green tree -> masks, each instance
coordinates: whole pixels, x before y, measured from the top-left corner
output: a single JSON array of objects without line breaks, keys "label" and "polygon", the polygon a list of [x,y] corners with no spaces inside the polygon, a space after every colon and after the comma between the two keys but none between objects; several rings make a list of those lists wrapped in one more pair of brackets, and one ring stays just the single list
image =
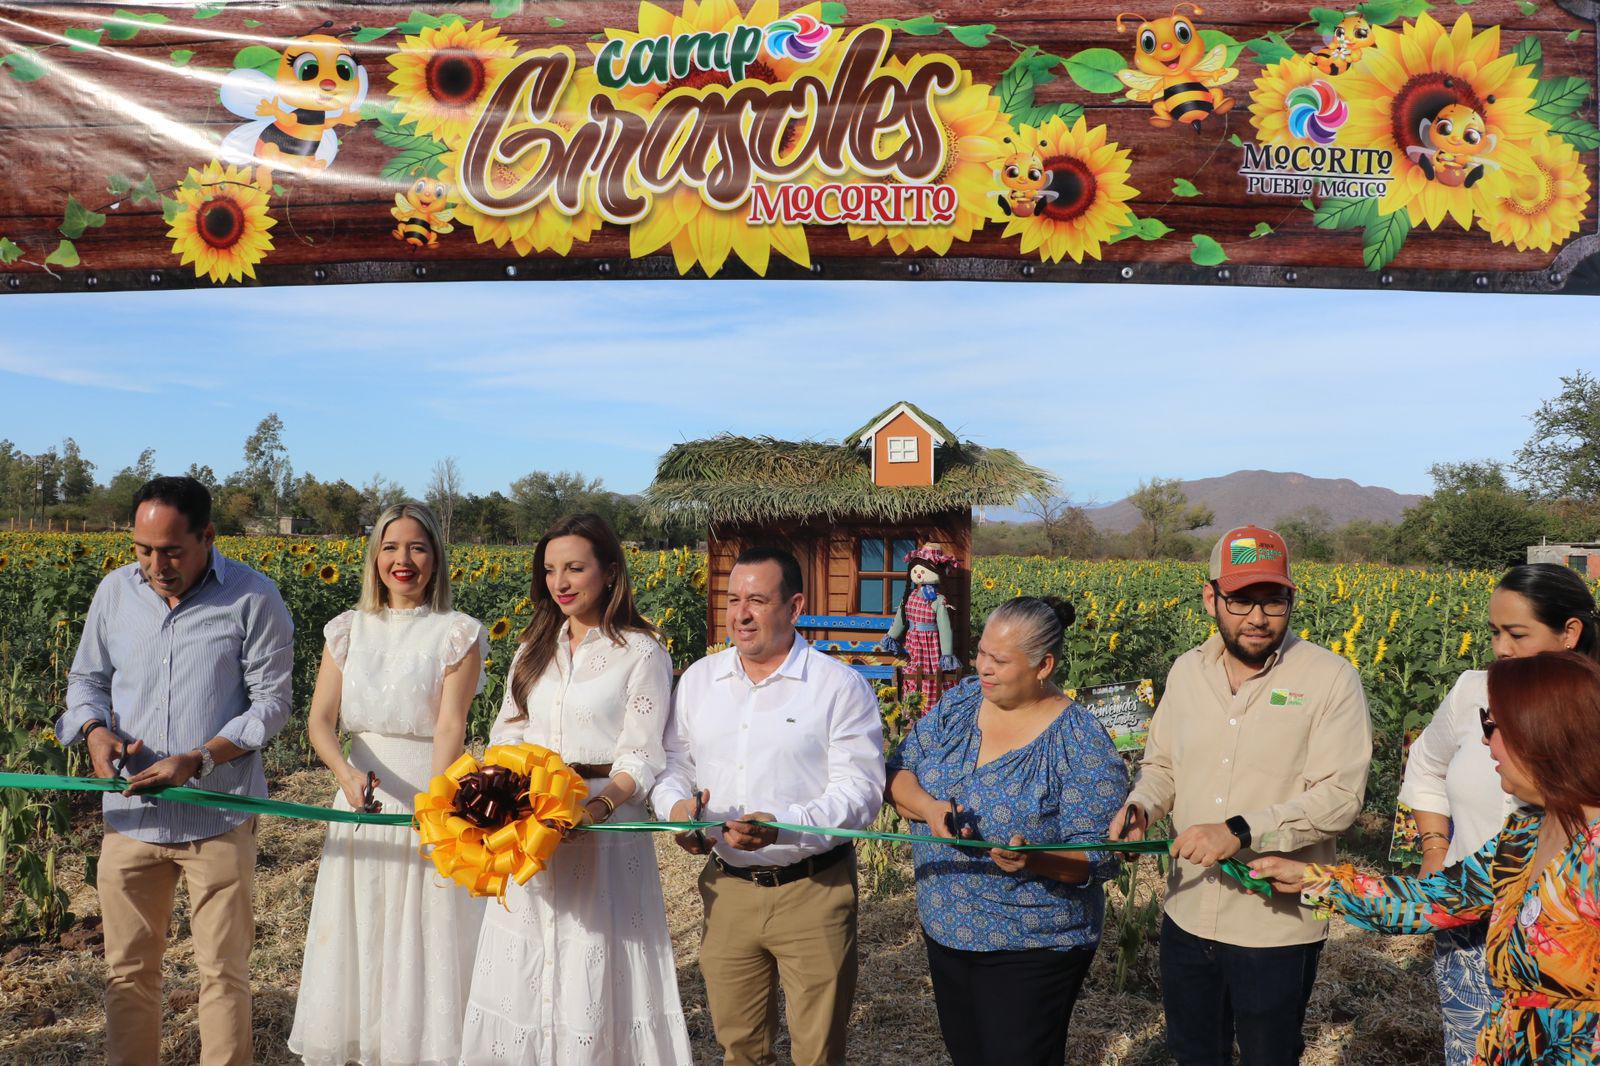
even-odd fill
[{"label": "green tree", "polygon": [[1502,569],[1526,559],[1526,548],[1548,532],[1548,518],[1528,492],[1513,487],[1506,477],[1504,467],[1494,461],[1437,464],[1430,468],[1436,491],[1404,515],[1399,536],[1406,550],[1430,562],[1463,568]]},{"label": "green tree", "polygon": [[563,472],[552,474],[541,471],[535,471],[511,483],[510,496],[516,509],[517,533],[530,540],[540,536],[557,519],[568,514],[596,509],[597,498],[604,492],[601,479],[586,479],[581,473]]},{"label": "green tree", "polygon": [[243,485],[256,497],[258,508],[264,512],[269,510],[275,523],[281,514],[285,489],[292,478],[292,469],[287,448],[283,441],[283,421],[274,411],[262,419],[243,445],[244,470],[240,472]]},{"label": "green tree", "polygon": [[1541,498],[1600,502],[1600,380],[1581,369],[1569,377],[1561,377],[1562,390],[1554,399],[1545,401],[1530,418],[1534,426],[1533,433],[1517,454],[1516,472]]},{"label": "green tree", "polygon": [[334,482],[318,482],[312,475],[306,474],[296,483],[296,497],[299,510],[311,520],[318,532],[360,535],[362,528],[363,497],[360,491],[342,479]]},{"label": "green tree", "polygon": [[1137,489],[1128,497],[1128,501],[1142,517],[1140,532],[1151,558],[1169,554],[1187,559],[1192,552],[1190,538],[1175,539],[1175,535],[1183,534],[1210,525],[1214,520],[1214,511],[1203,505],[1190,505],[1177,478],[1154,478],[1147,482],[1141,481]]},{"label": "green tree", "polygon": [[61,497],[65,502],[76,503],[87,500],[96,487],[94,472],[97,466],[82,456],[79,446],[73,438],[69,437],[63,441],[61,460]]},{"label": "green tree", "polygon": [[374,525],[384,510],[391,506],[405,501],[410,497],[404,486],[396,482],[384,478],[381,473],[375,473],[372,479],[361,488],[360,493],[362,500],[360,519],[363,526]]},{"label": "green tree", "polygon": [[1334,557],[1334,540],[1331,529],[1331,519],[1327,512],[1319,507],[1311,506],[1293,514],[1277,518],[1272,526],[1285,540],[1290,552],[1291,558],[1306,561],[1328,561]]}]

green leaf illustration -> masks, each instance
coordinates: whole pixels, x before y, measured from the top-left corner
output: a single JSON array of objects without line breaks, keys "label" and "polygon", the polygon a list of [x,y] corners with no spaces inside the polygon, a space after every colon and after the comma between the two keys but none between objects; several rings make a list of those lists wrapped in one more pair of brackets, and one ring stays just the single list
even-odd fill
[{"label": "green leaf illustration", "polygon": [[147,174],[131,191],[131,198],[134,205],[146,204],[155,205],[160,203],[161,197],[155,185],[151,176]]},{"label": "green leaf illustration", "polygon": [[177,216],[182,209],[182,203],[174,199],[161,194],[160,201],[164,222],[170,225],[176,220]]},{"label": "green leaf illustration", "polygon": [[9,76],[18,81],[25,82],[35,81],[44,76],[46,69],[37,59],[32,49],[25,49],[21,51],[12,53],[0,58],[0,68],[4,69]]},{"label": "green leaf illustration", "polygon": [[1116,75],[1128,65],[1121,54],[1106,48],[1090,48],[1078,52],[1064,60],[1064,65],[1069,76],[1080,88],[1090,92],[1105,94],[1121,92],[1124,87]]},{"label": "green leaf illustration", "polygon": [[567,20],[554,16],[545,16],[545,22],[549,28],[561,28],[567,24]]},{"label": "green leaf illustration", "polygon": [[1600,147],[1600,131],[1595,125],[1571,115],[1558,118],[1550,122],[1551,132],[1561,137],[1574,147],[1582,151],[1592,150]]},{"label": "green leaf illustration", "polygon": [[198,20],[210,19],[222,13],[227,5],[223,3],[209,3],[197,7],[191,14],[192,18]]},{"label": "green leaf illustration", "polygon": [[1400,252],[1411,227],[1408,211],[1403,208],[1390,214],[1376,216],[1366,226],[1363,238],[1363,257],[1368,271],[1380,270],[1389,265]]},{"label": "green leaf illustration", "polygon": [[1536,13],[1538,9],[1538,5],[1530,0],[1518,0],[1517,6],[1519,10],[1523,15],[1530,16]]},{"label": "green leaf illustration", "polygon": [[1534,93],[1535,106],[1530,113],[1547,122],[1576,110],[1592,91],[1589,82],[1582,78],[1569,76],[1549,79],[1539,82]]},{"label": "green leaf illustration", "polygon": [[989,42],[989,35],[993,33],[996,28],[995,24],[980,24],[976,25],[949,26],[948,31],[952,37],[960,43],[968,47],[986,47]]},{"label": "green leaf illustration", "polygon": [[1516,65],[1528,65],[1533,68],[1531,74],[1536,79],[1542,76],[1542,47],[1539,39],[1535,36],[1530,35],[1523,38],[1515,47],[1514,54]]},{"label": "green leaf illustration", "polygon": [[1228,139],[1230,144],[1236,147],[1242,148],[1244,143],[1236,133],[1230,133]]},{"label": "green leaf illustration", "polygon": [[381,176],[390,180],[405,180],[419,174],[430,177],[439,175],[445,169],[441,159],[447,148],[441,143],[426,139],[426,143],[403,150],[390,159],[380,171]]},{"label": "green leaf illustration", "polygon": [[75,240],[81,237],[86,229],[104,226],[107,220],[106,215],[88,210],[73,197],[69,195],[64,220],[58,231],[70,240]]},{"label": "green leaf illustration", "polygon": [[114,197],[120,197],[127,193],[132,187],[131,181],[122,175],[113,174],[107,178],[107,192]]},{"label": "green leaf illustration", "polygon": [[0,238],[0,264],[11,265],[22,255],[22,248],[8,238]]},{"label": "green leaf illustration", "polygon": [[1200,266],[1215,266],[1228,261],[1228,256],[1220,244],[1213,238],[1204,234],[1197,234],[1192,237],[1193,248],[1190,255],[1191,261]]},{"label": "green leaf illustration", "polygon": [[394,28],[405,35],[415,35],[425,28],[438,28],[446,21],[445,17],[433,16],[419,9],[413,9],[406,19]]},{"label": "green leaf illustration", "polygon": [[165,24],[170,21],[166,16],[156,13],[139,14],[123,9],[117,9],[112,16],[103,26],[107,37],[116,41],[125,41],[133,39],[142,29],[155,25]]},{"label": "green leaf illustration", "polygon": [[103,30],[98,28],[94,29],[75,27],[69,27],[62,32],[65,37],[77,43],[70,46],[69,50],[75,52],[82,52],[99,45]]},{"label": "green leaf illustration", "polygon": [[1373,25],[1387,25],[1400,18],[1409,18],[1414,19],[1430,10],[1434,6],[1427,0],[1370,0],[1370,2],[1358,5],[1355,10]]},{"label": "green leaf illustration", "polygon": [[190,62],[196,53],[193,50],[183,49],[172,51],[170,58],[173,64],[177,66],[185,66]]},{"label": "green leaf illustration", "polygon": [[61,240],[56,248],[45,260],[45,264],[67,268],[77,267],[80,263],[80,258],[74,244],[68,240]]},{"label": "green leaf illustration", "polygon": [[490,14],[492,18],[501,19],[516,14],[522,9],[524,0],[492,0],[490,7]]},{"label": "green leaf illustration", "polygon": [[831,25],[841,25],[847,17],[846,5],[835,0],[828,0],[822,4],[822,22]]},{"label": "green leaf illustration", "polygon": [[352,39],[358,43],[368,43],[378,40],[394,31],[395,27],[364,27],[356,31]]},{"label": "green leaf illustration", "polygon": [[891,29],[898,30],[912,36],[933,36],[945,31],[946,24],[928,15],[921,15],[909,20],[892,18],[878,19],[877,23]]},{"label": "green leaf illustration", "polygon": [[1271,235],[1274,231],[1270,225],[1264,222],[1258,222],[1249,235],[1250,239],[1254,239]]},{"label": "green leaf illustration", "polygon": [[1296,53],[1279,33],[1273,32],[1245,43],[1255,61],[1264,66],[1293,57]]},{"label": "green leaf illustration", "polygon": [[1179,197],[1194,197],[1200,195],[1200,191],[1189,179],[1178,178],[1173,180],[1172,195]]},{"label": "green leaf illustration", "polygon": [[1205,49],[1208,53],[1218,45],[1223,45],[1226,49],[1226,63],[1230,66],[1234,64],[1245,45],[1228,34],[1218,30],[1207,29],[1201,31],[1200,35]]},{"label": "green leaf illustration", "polygon": [[1326,35],[1331,34],[1345,16],[1345,12],[1341,9],[1333,9],[1320,7],[1310,9],[1309,16],[1316,23],[1315,32]]},{"label": "green leaf illustration", "polygon": [[1112,242],[1130,238],[1137,238],[1144,241],[1154,241],[1174,231],[1168,226],[1156,218],[1136,218],[1113,234]]},{"label": "green leaf illustration", "polygon": [[274,75],[282,57],[278,51],[265,45],[254,44],[244,47],[235,57],[233,63],[234,69],[257,69],[270,76]]},{"label": "green leaf illustration", "polygon": [[1326,198],[1322,204],[1314,209],[1314,224],[1319,228],[1331,230],[1364,229],[1377,215],[1377,200],[1373,198]]},{"label": "green leaf illustration", "polygon": [[1565,37],[1565,40],[1569,42],[1575,42],[1579,40],[1582,33],[1581,29],[1575,28],[1568,33]]},{"label": "green leaf illustration", "polygon": [[258,28],[264,24],[261,21],[247,18],[243,20],[242,25],[246,28]]}]

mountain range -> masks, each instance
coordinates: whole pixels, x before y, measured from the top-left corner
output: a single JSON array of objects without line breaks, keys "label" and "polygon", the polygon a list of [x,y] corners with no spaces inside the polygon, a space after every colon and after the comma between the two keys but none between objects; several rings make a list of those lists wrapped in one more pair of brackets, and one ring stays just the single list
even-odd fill
[{"label": "mountain range", "polygon": [[[1298,473],[1243,469],[1223,476],[1184,481],[1179,484],[1191,504],[1204,504],[1215,513],[1213,524],[1195,532],[1198,536],[1215,535],[1230,528],[1251,523],[1271,525],[1275,521],[1316,507],[1327,515],[1331,529],[1359,519],[1388,523],[1399,521],[1405,509],[1417,503],[1424,497],[1398,493],[1388,488],[1360,485],[1349,479],[1317,478]],[[1141,517],[1127,498],[1115,503],[1086,509],[1095,527],[1104,532],[1129,532],[1137,526]]]}]

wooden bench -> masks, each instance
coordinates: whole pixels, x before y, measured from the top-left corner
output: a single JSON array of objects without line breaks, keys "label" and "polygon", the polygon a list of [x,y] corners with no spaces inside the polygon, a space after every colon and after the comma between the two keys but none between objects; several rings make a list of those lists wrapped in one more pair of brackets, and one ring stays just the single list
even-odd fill
[{"label": "wooden bench", "polygon": [[[877,654],[877,646],[892,624],[892,618],[873,616],[841,616],[801,615],[796,624],[798,629],[831,633],[836,632],[874,634],[870,639],[858,640],[835,639],[830,636],[814,639],[808,634],[813,647],[822,652],[833,655]],[[870,664],[850,663],[850,667],[871,681],[894,681],[900,668],[893,664]]]}]

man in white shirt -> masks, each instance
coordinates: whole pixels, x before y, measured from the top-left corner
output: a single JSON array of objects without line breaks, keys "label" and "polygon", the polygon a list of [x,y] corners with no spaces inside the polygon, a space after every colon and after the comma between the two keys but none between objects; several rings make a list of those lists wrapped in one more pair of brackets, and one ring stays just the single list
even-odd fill
[{"label": "man in white shirt", "polygon": [[654,808],[676,820],[721,820],[721,828],[677,838],[686,851],[711,856],[699,879],[704,912],[700,958],[712,1019],[726,1066],[762,1066],[775,1062],[778,981],[782,980],[795,1066],[834,1066],[845,1062],[846,1034],[857,974],[857,895],[853,845],[826,836],[778,830],[764,822],[864,829],[873,823],[882,804],[885,776],[881,719],[876,697],[859,673],[813,649],[793,628],[805,605],[799,564],[789,552],[755,547],[741,554],[730,573],[725,617],[732,647],[692,664],[679,680],[664,741],[668,765],[651,794]]}]

